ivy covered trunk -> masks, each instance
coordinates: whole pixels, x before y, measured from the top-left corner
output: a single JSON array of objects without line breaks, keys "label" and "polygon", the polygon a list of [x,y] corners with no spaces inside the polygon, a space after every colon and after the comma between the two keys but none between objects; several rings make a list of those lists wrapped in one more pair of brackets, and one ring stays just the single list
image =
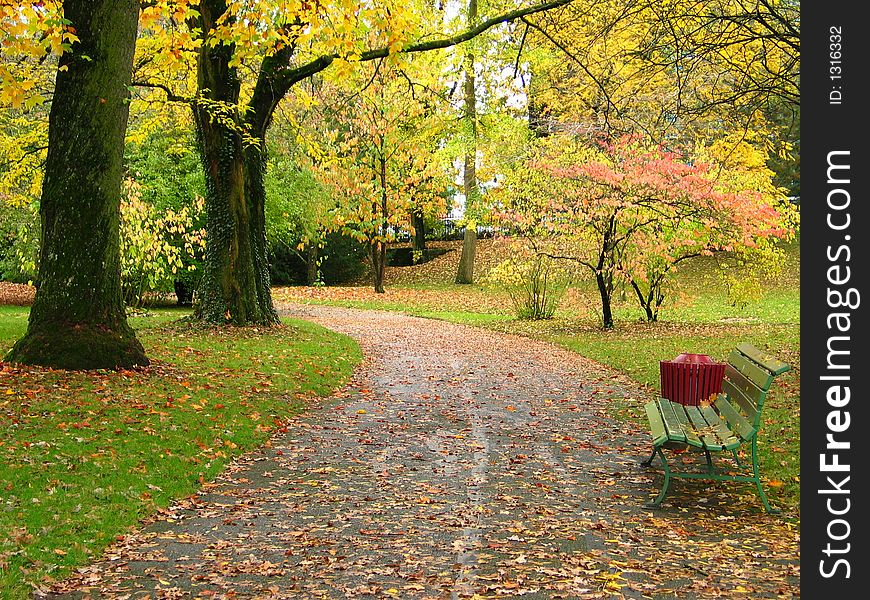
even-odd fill
[{"label": "ivy covered trunk", "polygon": [[138,19],[138,0],[64,0],[65,17],[70,20],[80,41],[60,57],[49,119],[49,142],[40,204],[41,240],[37,293],[30,314],[27,332],[6,357],[8,361],[67,369],[120,368],[149,364],[143,349],[126,319],[120,280],[119,235],[122,164],[132,66]]},{"label": "ivy covered trunk", "polygon": [[[194,112],[198,142],[206,178],[207,244],[195,315],[209,323],[241,325],[272,325],[279,322],[271,297],[265,218],[265,176],[264,131],[256,131],[239,115],[238,104],[241,84],[235,68],[228,65],[235,49],[229,44],[219,43],[212,46],[207,42],[201,46],[198,62],[198,88],[202,92],[194,106]],[[226,11],[225,2],[202,2],[201,11],[205,32],[214,27],[215,19]]]}]

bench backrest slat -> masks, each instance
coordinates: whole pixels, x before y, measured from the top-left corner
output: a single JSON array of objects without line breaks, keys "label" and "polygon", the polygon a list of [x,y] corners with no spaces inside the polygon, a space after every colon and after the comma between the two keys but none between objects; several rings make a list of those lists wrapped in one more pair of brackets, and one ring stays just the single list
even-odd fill
[{"label": "bench backrest slat", "polygon": [[715,402],[715,407],[720,414],[728,423],[730,428],[744,440],[750,440],[756,432],[753,424],[730,403],[726,394],[720,394]]},{"label": "bench backrest slat", "polygon": [[732,369],[737,371],[761,390],[767,390],[772,382],[774,377],[772,373],[762,366],[758,364],[738,350],[733,350],[729,356],[728,363]]},{"label": "bench backrest slat", "polygon": [[767,354],[762,352],[750,344],[742,343],[730,354],[723,381],[723,395],[716,400],[716,407],[732,428],[746,440],[759,429],[761,422],[761,414],[766,396],[775,376],[789,370],[790,366]]},{"label": "bench backrest slat", "polygon": [[739,411],[745,415],[755,428],[759,427],[760,416],[765,393],[754,386],[747,380],[743,380],[743,383],[747,383],[755,390],[751,391],[746,391],[737,385],[734,380],[726,376],[722,385],[722,390]]},{"label": "bench backrest slat", "polygon": [[748,343],[741,343],[736,347],[739,351],[752,360],[767,369],[774,375],[779,375],[791,369],[790,366],[771,355],[763,352]]},{"label": "bench backrest slat", "polygon": [[762,403],[766,390],[758,386],[730,364],[726,366],[724,374],[723,388],[726,382],[736,389],[756,407]]}]

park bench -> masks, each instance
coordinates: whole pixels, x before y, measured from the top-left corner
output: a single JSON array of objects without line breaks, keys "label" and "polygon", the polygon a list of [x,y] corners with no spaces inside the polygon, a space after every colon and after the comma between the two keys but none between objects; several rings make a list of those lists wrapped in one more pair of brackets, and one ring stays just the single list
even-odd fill
[{"label": "park bench", "polygon": [[[788,365],[746,343],[741,343],[730,355],[725,370],[721,393],[711,402],[703,402],[698,406],[685,405],[662,398],[646,403],[645,408],[653,441],[652,455],[641,464],[649,467],[657,454],[662,459],[664,480],[660,494],[647,506],[658,507],[665,498],[672,478],[701,479],[755,483],[766,511],[770,513],[779,511],[771,507],[762,487],[759,472],[757,441],[765,398],[775,377],[789,370]],[[681,452],[690,448],[703,449],[706,459],[706,470],[702,472],[690,471],[672,471],[664,454],[665,449]],[[712,460],[712,452],[731,452],[739,472],[732,468],[725,470],[717,469]],[[750,446],[751,466],[740,463],[737,450],[745,445]],[[752,475],[747,474],[747,467],[751,467]]]}]

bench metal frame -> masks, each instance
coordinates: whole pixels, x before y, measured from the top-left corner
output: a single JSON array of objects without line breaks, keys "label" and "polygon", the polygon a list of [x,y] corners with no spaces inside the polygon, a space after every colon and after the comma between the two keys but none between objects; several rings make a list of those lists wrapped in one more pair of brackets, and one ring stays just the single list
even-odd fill
[{"label": "bench metal frame", "polygon": [[[769,513],[780,512],[770,505],[761,483],[758,457],[757,440],[764,401],[774,378],[790,369],[788,365],[744,342],[730,354],[723,384],[723,391],[711,405],[685,406],[662,398],[649,402],[645,406],[653,440],[652,454],[640,464],[648,468],[656,456],[660,457],[664,473],[664,480],[660,493],[647,507],[659,507],[666,496],[672,479],[699,479],[755,483],[765,509]],[[663,449],[684,450],[690,447],[704,450],[707,470],[700,472],[671,470]],[[721,471],[713,464],[712,452],[730,451],[738,468],[743,471],[739,475]],[[736,450],[743,445],[750,445],[751,465],[741,464]],[[751,467],[751,475],[745,472]]]}]

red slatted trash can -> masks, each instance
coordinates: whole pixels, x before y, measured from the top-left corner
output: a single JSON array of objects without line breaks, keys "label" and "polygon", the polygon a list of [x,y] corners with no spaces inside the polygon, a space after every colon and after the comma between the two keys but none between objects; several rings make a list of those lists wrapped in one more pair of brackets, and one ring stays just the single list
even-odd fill
[{"label": "red slatted trash can", "polygon": [[708,355],[684,353],[669,361],[660,361],[661,395],[667,399],[685,405],[699,405],[702,400],[707,400],[722,391],[722,385],[726,364],[714,362]]}]

